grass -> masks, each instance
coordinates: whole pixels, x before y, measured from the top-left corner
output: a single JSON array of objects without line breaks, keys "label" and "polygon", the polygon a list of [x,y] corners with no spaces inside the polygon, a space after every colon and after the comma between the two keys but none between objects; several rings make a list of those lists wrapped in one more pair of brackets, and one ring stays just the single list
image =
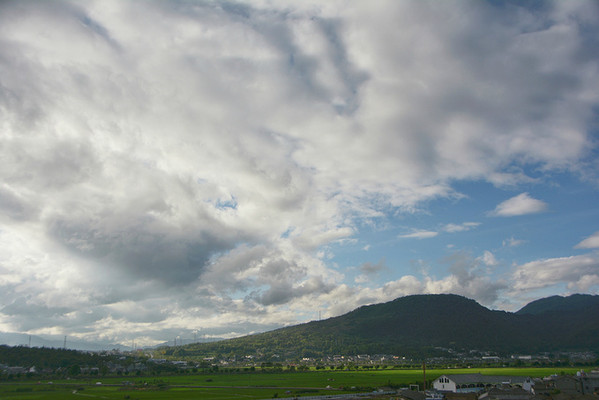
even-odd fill
[{"label": "grass", "polygon": [[[386,385],[406,386],[413,383],[422,384],[422,370],[393,370],[387,369],[371,371],[331,371],[327,370],[289,373],[248,373],[183,375],[163,377],[130,377],[71,380],[55,380],[52,384],[32,382],[6,383],[0,385],[0,398],[13,400],[56,399],[140,399],[213,399],[217,400],[236,399],[245,399],[250,400],[272,398],[276,393],[280,398],[307,395],[319,395],[343,393],[339,387],[356,387],[365,391]],[[435,369],[427,370],[426,377],[429,382],[444,374],[480,373],[490,375],[510,375],[540,377],[556,374],[572,374],[580,369],[570,367],[558,368],[482,368],[460,369]],[[134,386],[123,384],[129,380]],[[96,385],[96,381],[101,381],[103,385]],[[325,389],[328,385],[333,389]]]}]

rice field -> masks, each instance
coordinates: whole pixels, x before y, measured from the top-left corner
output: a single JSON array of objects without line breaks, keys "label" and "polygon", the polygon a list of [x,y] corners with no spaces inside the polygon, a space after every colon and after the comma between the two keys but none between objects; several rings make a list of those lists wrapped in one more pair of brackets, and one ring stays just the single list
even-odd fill
[{"label": "rice field", "polygon": [[[47,400],[60,399],[151,399],[245,399],[250,400],[348,393],[352,391],[371,391],[376,388],[389,386],[400,387],[415,384],[422,385],[423,375],[421,370],[394,370],[389,369],[373,371],[321,371],[264,373],[259,371],[254,372],[227,374],[222,373],[173,376],[163,377],[126,377],[52,381],[28,381],[5,383],[0,384],[0,399],[26,400],[41,399]],[[430,382],[443,374],[478,373],[492,375],[511,375],[541,377],[556,374],[574,374],[579,368],[563,367],[554,368],[480,368],[458,369],[432,369],[426,371],[426,380]]]}]

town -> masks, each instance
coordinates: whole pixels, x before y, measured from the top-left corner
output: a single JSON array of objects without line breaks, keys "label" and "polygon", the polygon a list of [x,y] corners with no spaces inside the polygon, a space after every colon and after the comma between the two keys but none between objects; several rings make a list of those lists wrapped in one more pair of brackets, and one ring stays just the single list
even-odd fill
[{"label": "town", "polygon": [[[10,355],[0,359],[0,380],[3,384],[35,382],[47,384],[54,382],[91,382],[95,385],[120,386],[131,389],[156,385],[151,379],[160,379],[161,390],[170,387],[163,380],[187,377],[209,384],[215,379],[234,382],[239,376],[256,377],[291,376],[302,373],[312,373],[316,376],[327,376],[327,384],[316,390],[343,391],[351,392],[347,396],[359,394],[363,398],[418,400],[433,399],[466,400],[591,399],[599,395],[599,375],[597,355],[592,352],[571,352],[501,355],[475,350],[465,352],[446,348],[447,356],[422,360],[394,355],[334,355],[318,358],[283,359],[277,355],[266,358],[259,355],[213,356],[198,359],[167,356],[173,348],[143,349],[128,351],[80,352],[71,350],[0,346],[1,354],[21,353],[21,359],[31,359],[27,364],[17,365],[14,357],[9,362]],[[363,376],[369,371],[376,374],[409,374],[410,378],[395,382],[391,380],[371,386],[341,382],[340,377],[351,372]],[[545,371],[549,369],[556,372],[545,376],[521,375],[519,371]],[[29,356],[35,352],[45,352],[44,361],[36,363]],[[296,396],[290,389],[286,391],[278,396],[285,397]],[[335,394],[335,398],[350,398],[342,394]]]}]

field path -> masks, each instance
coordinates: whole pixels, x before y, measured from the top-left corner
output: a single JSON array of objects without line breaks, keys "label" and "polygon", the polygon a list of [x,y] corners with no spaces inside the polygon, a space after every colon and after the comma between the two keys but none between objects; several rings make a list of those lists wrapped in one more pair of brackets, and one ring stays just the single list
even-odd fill
[{"label": "field path", "polygon": [[75,389],[72,393],[75,395],[82,396],[98,398],[109,399],[108,397],[98,395],[94,395],[81,393],[76,390]]}]

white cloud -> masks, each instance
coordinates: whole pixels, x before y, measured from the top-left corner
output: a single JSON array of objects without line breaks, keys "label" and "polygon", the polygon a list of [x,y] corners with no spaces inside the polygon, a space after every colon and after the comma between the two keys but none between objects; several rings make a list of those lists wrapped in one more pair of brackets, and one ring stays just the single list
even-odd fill
[{"label": "white cloud", "polygon": [[[508,288],[508,284],[503,279],[493,279],[485,275],[478,269],[479,261],[462,252],[455,252],[445,260],[449,265],[449,275],[439,279],[426,275],[420,279],[412,275],[404,275],[399,279],[388,282],[381,287],[376,288],[364,287],[356,287],[352,288],[342,285],[324,296],[329,307],[327,317],[339,315],[352,310],[362,305],[389,301],[402,296],[417,294],[459,294],[475,300],[488,307],[498,300],[500,294]],[[344,301],[339,301],[340,297]]]},{"label": "white cloud", "polygon": [[588,249],[599,248],[599,231],[593,234],[587,238],[586,238],[576,245],[575,248],[580,249]]},{"label": "white cloud", "polygon": [[450,233],[461,232],[470,230],[480,225],[480,223],[474,222],[464,222],[464,223],[457,225],[459,224],[448,224],[443,227],[443,231]]},{"label": "white cloud", "polygon": [[436,237],[439,233],[435,231],[417,230],[413,232],[408,234],[400,235],[397,237],[402,238],[407,238],[426,239]]},{"label": "white cloud", "polygon": [[512,287],[517,291],[530,290],[543,288],[563,283],[567,284],[571,288],[577,288],[582,291],[586,291],[591,283],[596,281],[599,276],[599,255],[595,254],[584,255],[540,260],[530,262],[516,267],[512,276],[513,283]]},{"label": "white cloud", "polygon": [[516,247],[521,245],[525,243],[526,241],[518,239],[513,238],[515,237],[510,237],[509,239],[503,240],[502,245],[502,246],[507,247]]},{"label": "white cloud", "polygon": [[548,207],[546,203],[540,200],[533,198],[526,192],[509,199],[499,204],[491,214],[497,216],[507,217],[538,213],[546,211]]},{"label": "white cloud", "polygon": [[[480,225],[480,223],[472,222],[467,222],[460,224],[447,224],[443,226],[440,230],[443,232],[451,233],[462,232],[470,230],[475,228]],[[435,237],[439,235],[439,231],[423,230],[414,230],[413,232],[405,234],[399,235],[398,238],[407,238],[426,239]]]},{"label": "white cloud", "polygon": [[[516,165],[533,165],[541,170],[574,169],[591,143],[586,130],[598,100],[599,84],[596,60],[590,55],[577,18],[588,16],[587,6],[549,6],[538,12],[521,7],[498,9],[489,3],[428,5],[420,2],[294,2],[200,3],[117,1],[0,2],[0,98],[1,122],[0,171],[0,292],[4,307],[0,312],[0,325],[24,331],[108,336],[119,341],[137,335],[156,341],[202,325],[212,334],[258,330],[303,319],[314,304],[332,304],[332,310],[401,294],[453,290],[489,301],[497,291],[491,282],[469,271],[423,282],[408,276],[386,286],[369,290],[344,286],[343,267],[329,264],[333,246],[358,235],[362,223],[416,210],[426,201],[461,197],[451,185],[458,180],[480,180],[502,185],[530,181]],[[546,204],[523,194],[498,209],[498,215],[518,215],[546,210]],[[440,232],[459,232],[477,227],[475,222],[407,233],[404,238],[432,238]],[[342,304],[343,294],[358,293],[352,303]]]},{"label": "white cloud", "polygon": [[485,250],[482,257],[480,258],[483,263],[488,266],[495,266],[499,264],[496,258],[493,253],[487,250]]}]

